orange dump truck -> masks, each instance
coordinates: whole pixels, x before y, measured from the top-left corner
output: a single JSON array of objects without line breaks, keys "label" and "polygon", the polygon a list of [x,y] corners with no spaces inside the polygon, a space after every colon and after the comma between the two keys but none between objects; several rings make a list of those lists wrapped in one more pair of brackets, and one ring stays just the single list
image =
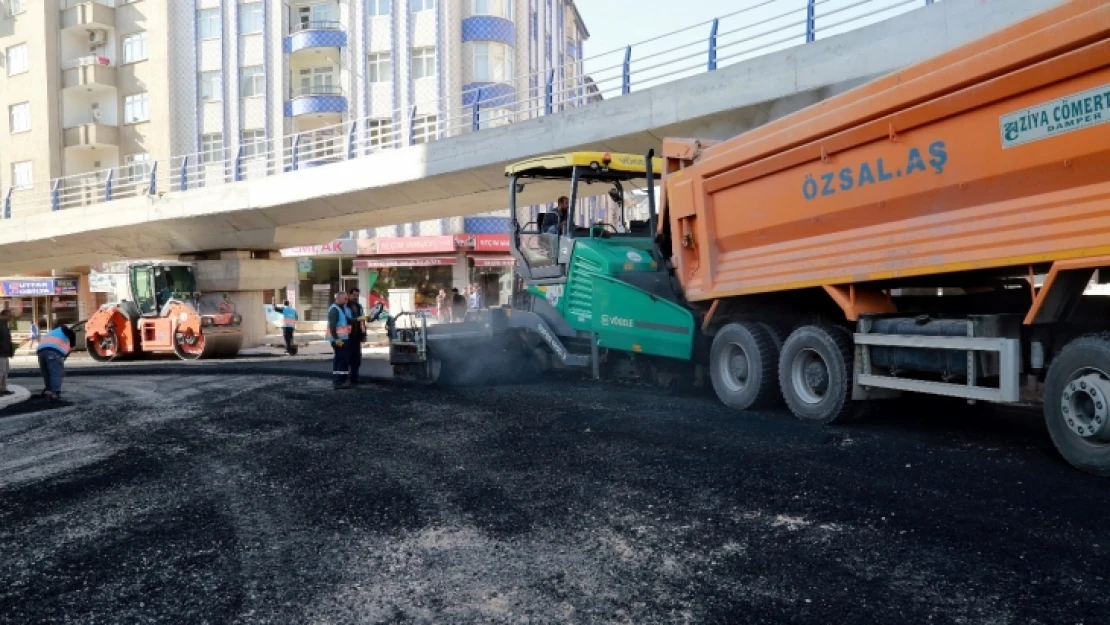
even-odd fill
[{"label": "orange dump truck", "polygon": [[665,141],[659,242],[710,343],[708,369],[717,395],[728,405],[742,409],[783,400],[798,418],[825,424],[844,420],[871,400],[914,392],[1001,403],[1042,402],[1047,427],[1060,454],[1079,469],[1110,476],[1110,299],[1088,294],[1110,275],[1110,4],[1103,0],[1074,0],[962,47],[721,143],[674,138]]}]

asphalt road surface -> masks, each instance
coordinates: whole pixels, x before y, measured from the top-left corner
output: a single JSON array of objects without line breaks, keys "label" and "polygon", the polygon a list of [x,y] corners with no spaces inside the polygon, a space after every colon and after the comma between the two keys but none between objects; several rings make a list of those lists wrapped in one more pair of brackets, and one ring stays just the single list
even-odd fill
[{"label": "asphalt road surface", "polygon": [[734,414],[707,398],[669,398],[653,391],[578,383],[441,391],[386,384],[342,392],[331,391],[318,371],[225,369],[179,375],[86,375],[66,380],[72,407],[40,411],[29,405],[0,413],[0,623],[45,623],[815,623],[1106,623],[1110,617],[1110,540],[1101,527],[1110,517],[1109,481],[1078,473],[1058,459],[1036,419],[957,404],[899,403],[851,427],[819,428],[797,423],[785,414]]}]

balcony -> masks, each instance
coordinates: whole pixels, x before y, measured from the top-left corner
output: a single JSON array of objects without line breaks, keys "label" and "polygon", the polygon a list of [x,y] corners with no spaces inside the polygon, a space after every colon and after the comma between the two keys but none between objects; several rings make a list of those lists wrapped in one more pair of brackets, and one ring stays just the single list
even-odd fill
[{"label": "balcony", "polygon": [[101,89],[115,88],[117,84],[116,77],[116,69],[108,64],[108,59],[101,57],[86,57],[67,63],[63,67],[63,89],[84,88],[90,91]]},{"label": "balcony", "polygon": [[117,127],[94,123],[88,123],[64,129],[64,148],[87,149],[101,149],[119,146],[119,133]]},{"label": "balcony", "polygon": [[348,42],[348,36],[341,23],[329,21],[313,21],[293,24],[291,28],[291,34],[286,37],[283,44],[285,54],[294,54],[302,50],[328,48],[341,48],[346,46]]},{"label": "balcony", "polygon": [[115,0],[64,0],[62,5],[61,30],[78,29],[107,29],[114,28],[116,22],[115,15]]},{"label": "balcony", "polygon": [[338,115],[346,112],[348,107],[347,99],[341,87],[333,85],[304,85],[292,91],[290,100],[285,103],[285,111],[286,117],[298,117],[310,115],[314,115],[321,118],[326,115]]}]

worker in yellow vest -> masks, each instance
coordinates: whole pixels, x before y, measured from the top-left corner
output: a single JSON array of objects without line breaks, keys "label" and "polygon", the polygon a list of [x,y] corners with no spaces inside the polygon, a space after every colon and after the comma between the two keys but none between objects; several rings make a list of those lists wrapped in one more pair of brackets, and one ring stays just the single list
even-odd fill
[{"label": "worker in yellow vest", "polygon": [[44,388],[42,395],[49,399],[56,401],[61,401],[61,392],[65,371],[65,362],[76,343],[76,336],[73,330],[63,324],[42,336],[36,351],[42,376],[44,380]]}]

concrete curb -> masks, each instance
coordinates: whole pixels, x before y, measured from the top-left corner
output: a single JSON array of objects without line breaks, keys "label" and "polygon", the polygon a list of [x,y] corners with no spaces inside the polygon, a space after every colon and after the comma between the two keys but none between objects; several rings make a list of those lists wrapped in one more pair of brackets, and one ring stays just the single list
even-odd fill
[{"label": "concrete curb", "polygon": [[8,390],[14,393],[11,395],[0,397],[0,410],[27,400],[31,398],[31,393],[25,388],[21,386],[8,384]]}]

